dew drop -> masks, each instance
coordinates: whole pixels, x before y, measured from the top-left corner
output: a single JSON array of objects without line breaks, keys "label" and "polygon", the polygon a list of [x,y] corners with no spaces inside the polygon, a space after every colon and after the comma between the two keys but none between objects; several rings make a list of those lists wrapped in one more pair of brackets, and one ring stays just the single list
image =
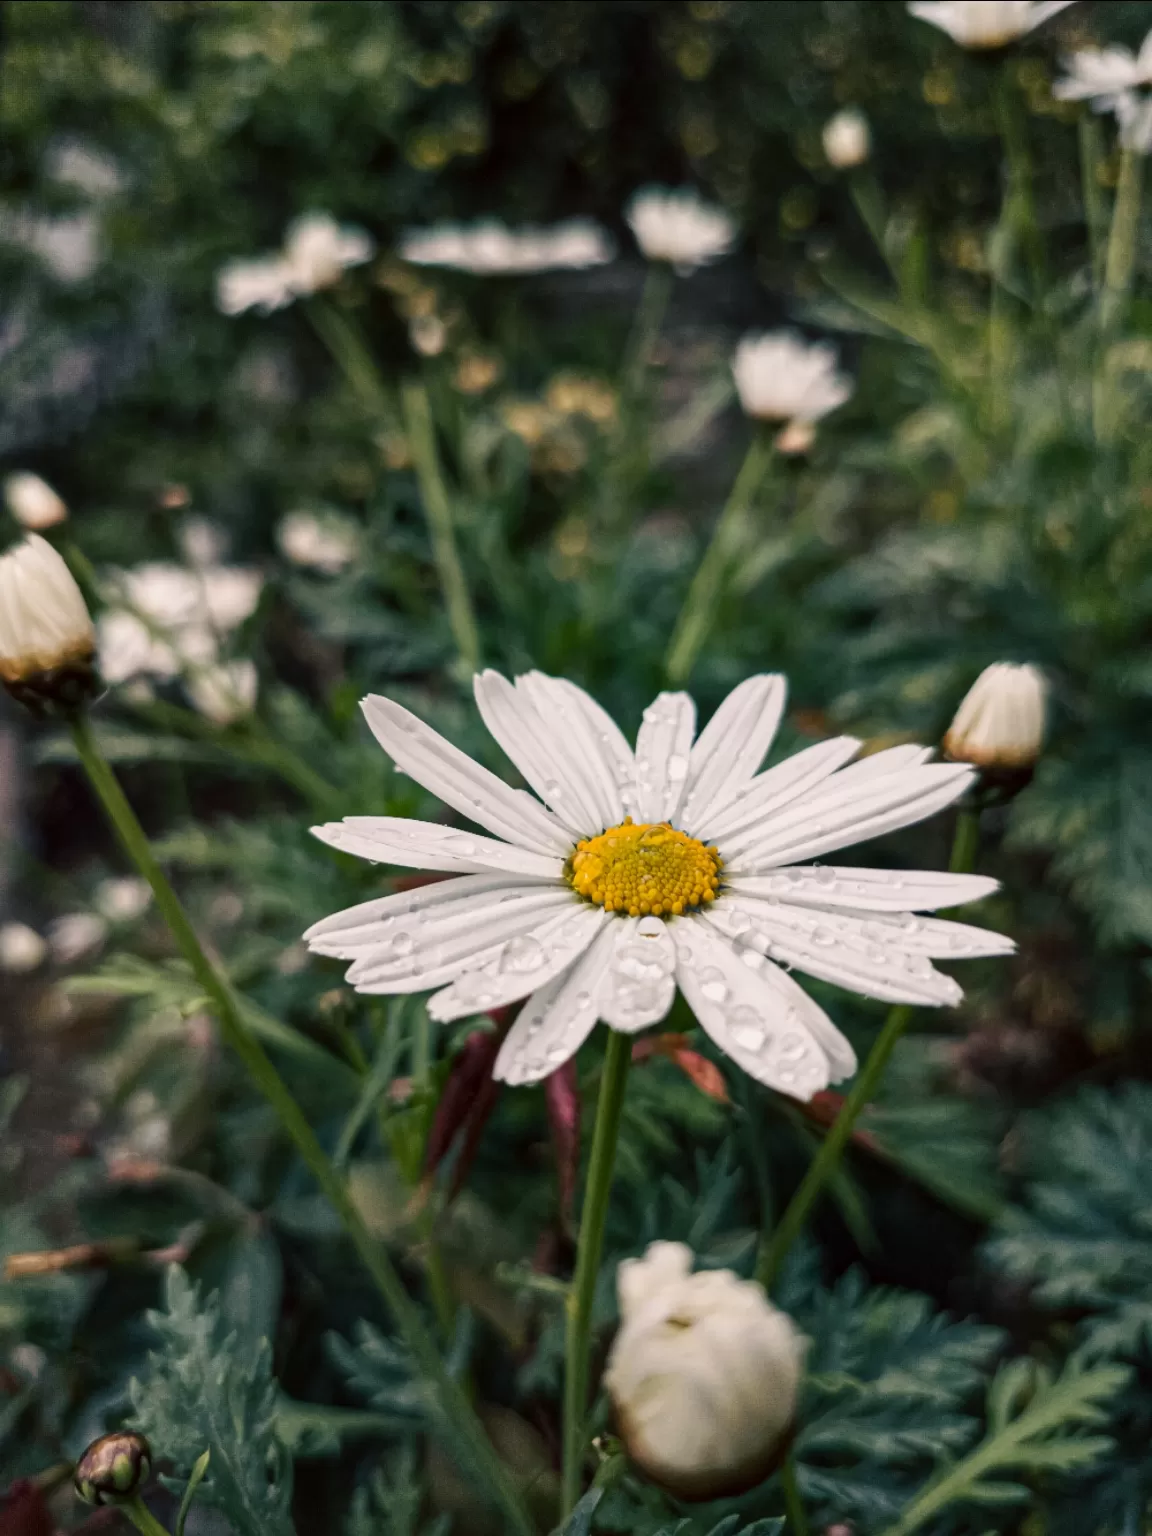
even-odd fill
[{"label": "dew drop", "polygon": [[732,1011],[730,1019],[732,1038],[736,1044],[747,1050],[757,1050],[763,1045],[767,1035],[767,1031],[759,1014],[751,1006],[743,1005]]},{"label": "dew drop", "polygon": [[509,940],[503,948],[500,964],[503,970],[519,973],[531,972],[539,968],[545,962],[545,953],[539,942],[530,936],[522,935]]},{"label": "dew drop", "polygon": [[743,911],[737,908],[729,916],[728,925],[731,932],[742,933],[749,929],[751,925],[751,918]]},{"label": "dew drop", "polygon": [[560,800],[563,796],[564,791],[562,786],[557,780],[548,780],[544,786],[544,794],[546,799],[550,801]]},{"label": "dew drop", "polygon": [[751,970],[757,971],[763,968],[766,963],[765,956],[755,949],[743,945],[740,949],[740,958],[744,965]]},{"label": "dew drop", "polygon": [[577,1011],[582,1011],[586,1009],[590,1006],[592,1000],[590,992],[585,991],[579,991],[574,998],[574,1006]]},{"label": "dew drop", "polygon": [[664,931],[664,925],[661,919],[653,916],[646,916],[638,922],[636,930],[638,937],[648,940],[660,938]]},{"label": "dew drop", "polygon": [[921,955],[913,955],[905,957],[904,967],[908,973],[914,976],[925,977],[931,975],[933,969],[929,959]]},{"label": "dew drop", "polygon": [[792,1033],[784,1036],[780,1043],[779,1053],[782,1059],[794,1061],[803,1057],[806,1053],[806,1043],[804,1037],[796,1033]]},{"label": "dew drop", "polygon": [[467,857],[475,853],[477,845],[473,839],[465,836],[455,837],[445,840],[445,850],[456,855]]},{"label": "dew drop", "polygon": [[821,887],[832,888],[836,885],[836,873],[834,867],[817,865],[813,868],[812,877]]},{"label": "dew drop", "polygon": [[829,928],[825,926],[817,926],[810,935],[812,943],[824,947],[836,944],[836,934]]},{"label": "dew drop", "polygon": [[688,768],[688,760],[680,755],[674,755],[669,758],[667,765],[667,776],[670,782],[677,783],[683,781],[687,774]]},{"label": "dew drop", "polygon": [[729,989],[720,971],[714,968],[701,973],[701,993],[709,1001],[722,1004],[728,996]]},{"label": "dew drop", "polygon": [[412,954],[415,947],[415,941],[412,935],[406,931],[401,931],[392,938],[388,947],[390,955],[394,958],[403,958]]}]

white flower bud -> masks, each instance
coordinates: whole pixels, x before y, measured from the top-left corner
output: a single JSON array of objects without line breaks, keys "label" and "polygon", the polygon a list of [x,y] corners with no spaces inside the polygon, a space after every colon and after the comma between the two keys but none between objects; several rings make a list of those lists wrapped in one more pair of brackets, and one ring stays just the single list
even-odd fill
[{"label": "white flower bud", "polygon": [[999,663],[986,667],[965,696],[945,736],[942,750],[953,760],[968,762],[984,769],[1031,770],[1042,750],[1045,732],[1047,686],[1043,675],[1035,666]]},{"label": "white flower bud", "polygon": [[66,520],[69,512],[66,504],[53,488],[39,476],[30,472],[15,472],[5,478],[3,487],[5,504],[12,517],[26,529],[38,531],[54,526]]},{"label": "white flower bud", "polygon": [[21,974],[36,970],[48,954],[48,944],[38,933],[27,925],[19,922],[12,922],[0,926],[0,968],[12,974]]},{"label": "white flower bud", "polygon": [[97,684],[94,671],[95,631],[82,594],[62,557],[42,538],[34,534],[0,558],[0,680],[16,700],[35,710],[76,708],[94,693]]},{"label": "white flower bud", "polygon": [[614,1406],[618,1426],[631,1459],[654,1481],[681,1497],[703,1499],[741,1492],[767,1476],[779,1457],[793,1419],[806,1344],[788,1316],[770,1303],[759,1285],[723,1270],[692,1274],[693,1251],[681,1243],[652,1243],[643,1258],[622,1262],[616,1279],[622,1320],[603,1378]]},{"label": "white flower bud", "polygon": [[830,165],[837,169],[851,169],[866,162],[871,152],[871,135],[867,119],[861,111],[855,108],[847,108],[835,114],[824,127],[822,138],[825,155]]},{"label": "white flower bud", "polygon": [[141,916],[151,903],[153,893],[147,881],[139,877],[126,876],[107,878],[98,884],[95,894],[95,904],[105,919],[115,922],[131,922]]}]

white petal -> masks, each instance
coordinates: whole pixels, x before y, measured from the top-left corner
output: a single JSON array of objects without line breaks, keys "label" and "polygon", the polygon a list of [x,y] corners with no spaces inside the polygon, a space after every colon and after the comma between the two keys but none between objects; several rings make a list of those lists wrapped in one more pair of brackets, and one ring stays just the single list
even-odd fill
[{"label": "white petal", "polygon": [[583,775],[566,749],[565,740],[541,716],[533,699],[492,669],[475,676],[473,685],[476,702],[487,729],[532,787],[577,839],[603,829],[594,789],[590,792]]},{"label": "white petal", "polygon": [[919,912],[959,906],[982,899],[998,889],[998,882],[986,876],[839,866],[813,866],[779,869],[763,876],[734,876],[726,885],[733,893],[776,898],[787,902],[879,912]]},{"label": "white petal", "polygon": [[586,793],[595,805],[598,816],[596,831],[620,824],[624,815],[621,785],[631,782],[633,759],[625,741],[625,755],[621,757],[613,735],[603,730],[594,713],[598,706],[576,685],[534,671],[516,679],[516,690],[527,694],[534,704],[563,757],[581,776]]},{"label": "white petal", "polygon": [[349,983],[361,991],[385,994],[430,990],[453,982],[463,971],[480,968],[498,957],[507,941],[531,934],[544,924],[571,916],[575,897],[561,888],[540,886],[499,894],[466,895],[459,900],[415,915],[410,922],[401,917],[380,943],[348,949],[346,957],[356,960],[346,975]]},{"label": "white petal", "polygon": [[701,819],[698,827],[694,818],[693,835],[709,842],[728,837],[760,822],[771,813],[796,800],[827,779],[856,753],[861,742],[851,737],[839,737],[818,743],[793,755],[759,775],[733,800]]},{"label": "white petal", "polygon": [[[893,918],[860,919],[841,913],[768,902],[760,899],[725,897],[707,915],[708,920],[732,940],[821,979],[874,999],[930,1006],[955,1005],[963,998],[962,990],[954,979],[935,970],[924,950],[899,943],[903,933]],[[909,918],[911,922],[926,923],[934,920]],[[972,954],[983,952],[974,946],[965,952]],[[935,922],[939,930],[953,925]]]},{"label": "white petal", "polygon": [[779,674],[750,677],[735,688],[721,704],[692,747],[684,803],[679,824],[691,834],[713,811],[728,805],[753,779],[776,734],[786,701],[786,680]]},{"label": "white petal", "polygon": [[452,807],[500,837],[538,853],[567,855],[573,842],[565,827],[526,791],[515,790],[490,773],[400,705],[374,694],[362,701],[363,712],[374,735],[397,766]]},{"label": "white petal", "polygon": [[598,1017],[621,1033],[634,1033],[663,1019],[671,1008],[675,994],[675,953],[667,925],[658,917],[615,919],[614,949],[607,972],[600,982],[598,994]]},{"label": "white petal", "polygon": [[695,705],[686,693],[661,693],[645,710],[636,745],[634,787],[625,796],[627,808],[638,823],[659,823],[675,817],[683,796],[688,773],[695,721]]},{"label": "white petal", "polygon": [[567,679],[555,678],[550,680],[554,685],[566,693],[585,716],[599,740],[614,774],[617,784],[622,786],[631,781],[631,771],[634,760],[631,746],[615,721],[589,694]]},{"label": "white petal", "polygon": [[[720,1049],[756,1080],[805,1101],[827,1085],[833,1076],[849,1076],[856,1064],[851,1048],[811,998],[776,967],[752,951],[745,952],[750,964],[708,923],[698,918],[679,919],[670,924],[677,955],[677,983],[700,1023]],[[836,1067],[817,1034],[834,1046]]]},{"label": "white petal", "polygon": [[333,914],[312,925],[303,936],[312,952],[343,959],[356,958],[356,952],[382,944],[397,931],[410,926],[396,920],[410,917],[417,923],[424,921],[434,909],[466,902],[481,910],[505,897],[527,890],[534,892],[539,888],[523,877],[487,874],[462,876],[373,899]]},{"label": "white petal", "polygon": [[841,793],[834,777],[823,792],[766,819],[764,824],[720,845],[726,869],[731,874],[755,874],[777,865],[791,864],[913,824],[947,806],[964,793],[976,775],[965,765],[931,765],[914,767],[856,787],[850,785]]},{"label": "white petal", "polygon": [[428,1002],[429,1016],[444,1023],[519,1000],[567,972],[592,943],[601,927],[612,920],[603,909],[582,905],[575,910],[552,918],[527,932],[520,932],[501,945],[498,953],[479,968],[470,967]]},{"label": "white petal", "polygon": [[[927,762],[934,756],[934,749],[917,744],[903,744],[871,753],[837,772],[834,785],[838,790],[850,786],[857,788],[867,783]],[[805,792],[806,799],[820,792],[817,788]]]},{"label": "white petal", "polygon": [[577,1051],[597,1022],[600,990],[612,959],[616,938],[614,924],[606,926],[572,968],[542,987],[526,1002],[502,1046],[493,1069],[495,1078],[514,1084],[536,1082],[554,1072]]},{"label": "white petal", "polygon": [[560,880],[563,872],[563,860],[555,855],[546,855],[440,824],[388,817],[353,817],[310,829],[321,840],[342,851],[375,861],[426,870],[458,873],[509,872],[544,879]]}]

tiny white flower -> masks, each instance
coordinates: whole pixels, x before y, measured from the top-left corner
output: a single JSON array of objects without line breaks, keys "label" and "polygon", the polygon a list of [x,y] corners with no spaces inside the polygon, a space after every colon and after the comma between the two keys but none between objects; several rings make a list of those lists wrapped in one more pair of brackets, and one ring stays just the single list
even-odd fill
[{"label": "tiny white flower", "polygon": [[74,187],[94,198],[99,199],[112,196],[124,189],[126,180],[118,161],[91,141],[72,138],[58,140],[50,147],[45,166],[47,175],[58,183]]},{"label": "tiny white flower", "polygon": [[364,231],[339,225],[329,214],[308,213],[295,220],[287,230],[283,252],[292,291],[296,296],[305,296],[338,283],[344,270],[367,262],[374,253],[374,242]]},{"label": "tiny white flower", "polygon": [[829,164],[837,169],[848,169],[857,167],[866,162],[871,154],[871,134],[867,117],[857,108],[846,108],[835,114],[825,125],[822,136],[824,152]]},{"label": "tiny white flower", "polygon": [[1121,45],[1110,45],[1104,48],[1085,48],[1063,60],[1067,75],[1053,85],[1053,94],[1060,100],[1091,100],[1098,110],[1113,110],[1119,100],[1128,93],[1152,83],[1152,32],[1149,32],[1137,53]]},{"label": "tiny white flower", "polygon": [[194,569],[165,562],[149,562],[132,569],[115,573],[108,583],[121,606],[112,607],[100,617],[99,638],[102,669],[109,682],[120,682],[143,674],[169,680],[189,668],[212,665],[217,659],[221,639],[247,620],[256,609],[263,587],[263,574],[250,568],[205,565]]},{"label": "tiny white flower", "polygon": [[126,876],[109,878],[100,882],[95,892],[95,903],[100,913],[109,921],[126,923],[133,921],[142,915],[152,901],[152,891],[147,881],[139,877]]},{"label": "tiny white flower", "polygon": [[67,286],[85,281],[96,269],[101,259],[100,218],[92,209],[54,217],[6,209],[0,223],[0,238],[31,252],[39,258],[57,281]]},{"label": "tiny white flower", "polygon": [[1047,687],[1044,676],[1035,666],[998,663],[985,668],[962,701],[944,739],[942,748],[949,758],[987,769],[1030,769],[1041,753],[1045,736]]},{"label": "tiny white flower", "polygon": [[220,726],[228,726],[252,713],[256,703],[258,687],[258,676],[255,664],[247,658],[225,662],[194,672],[187,680],[188,693],[194,705],[204,716]]},{"label": "tiny white flower", "polygon": [[692,188],[677,190],[651,186],[636,193],[628,205],[626,217],[641,251],[648,259],[669,262],[680,274],[686,274],[727,254],[733,247],[737,234],[735,223],[726,212],[703,201]]},{"label": "tiny white flower", "polygon": [[9,685],[31,684],[38,675],[54,673],[64,668],[89,666],[95,652],[95,632],[82,593],[61,556],[40,536],[32,534],[0,558],[0,680]]},{"label": "tiny white flower", "polygon": [[216,307],[225,315],[233,316],[253,308],[268,314],[290,303],[295,296],[291,270],[281,255],[235,260],[225,263],[216,276]]},{"label": "tiny white flower", "polygon": [[41,531],[66,521],[69,509],[56,491],[38,475],[26,471],[9,474],[4,481],[3,490],[6,507],[15,520],[25,528],[34,531]]},{"label": "tiny white flower", "polygon": [[450,267],[480,275],[506,275],[539,273],[551,270],[584,269],[609,262],[615,251],[609,235],[591,220],[576,218],[551,227],[531,227],[514,230],[496,220],[484,220],[471,225],[442,225],[424,230],[410,230],[402,236],[398,250],[402,259],[414,264]]},{"label": "tiny white flower", "polygon": [[604,1379],[628,1455],[651,1479],[683,1498],[708,1499],[744,1492],[768,1476],[781,1453],[794,1416],[807,1343],[788,1316],[768,1300],[761,1286],[724,1269],[692,1273],[693,1251],[682,1243],[652,1243],[643,1258],[621,1262],[616,1276],[622,1323],[608,1358]]},{"label": "tiny white flower", "polygon": [[409,323],[409,338],[414,349],[422,356],[437,356],[442,353],[447,343],[448,333],[445,323],[438,315],[421,315],[413,318]]},{"label": "tiny white flower", "polygon": [[742,408],[748,416],[765,421],[813,423],[850,399],[853,385],[848,377],[837,370],[836,350],[826,343],[808,343],[793,332],[781,331],[743,338],[738,347],[732,367]]},{"label": "tiny white flower", "polygon": [[972,50],[998,49],[1029,33],[1072,3],[1072,0],[910,0],[908,10],[914,16],[943,30],[958,44]]},{"label": "tiny white flower", "polygon": [[0,968],[12,974],[24,974],[39,968],[48,953],[48,944],[32,927],[20,922],[10,922],[0,926]]},{"label": "tiny white flower", "polygon": [[105,940],[108,930],[108,925],[105,919],[93,912],[77,912],[61,915],[48,925],[47,936],[52,959],[57,965],[68,966],[97,950]]},{"label": "tiny white flower", "polygon": [[335,513],[316,513],[300,510],[285,515],[277,530],[277,541],[283,554],[296,565],[317,570],[327,575],[336,575],[354,560],[360,548],[359,528],[352,520]]},{"label": "tiny white flower", "polygon": [[824,1012],[788,973],[793,968],[876,999],[936,1006],[958,1003],[961,988],[930,961],[1012,952],[1012,941],[989,931],[914,915],[978,899],[996,884],[974,876],[808,865],[804,861],[922,820],[962,796],[975,775],[966,765],[928,763],[929,750],[900,745],[845,768],[861,744],[850,737],[824,741],[758,774],[783,712],[786,688],[780,675],[752,677],[734,689],[695,741],[695,705],[685,693],[663,693],[646,709],[634,752],[605,710],[574,684],[533,671],[512,683],[490,670],[475,678],[475,697],[484,723],[537,795],[507,787],[396,702],[373,695],[362,701],[368,724],[396,766],[490,834],[393,817],[358,816],[313,829],[326,844],[372,861],[450,873],[461,877],[374,900],[317,922],[305,936],[314,952],[354,962],[346,980],[366,994],[435,991],[428,1005],[432,1018],[447,1022],[527,998],[499,1053],[494,1075],[513,1083],[538,1082],[572,1056],[599,1021],[633,1034],[667,1016],[678,986],[708,1036],[748,1074],[800,1100],[855,1071],[853,1050]]},{"label": "tiny white flower", "polygon": [[181,661],[172,644],[156,635],[146,622],[134,613],[121,609],[113,609],[102,614],[97,625],[98,654],[101,674],[109,684],[124,683],[143,674],[167,680],[176,677],[181,669]]}]

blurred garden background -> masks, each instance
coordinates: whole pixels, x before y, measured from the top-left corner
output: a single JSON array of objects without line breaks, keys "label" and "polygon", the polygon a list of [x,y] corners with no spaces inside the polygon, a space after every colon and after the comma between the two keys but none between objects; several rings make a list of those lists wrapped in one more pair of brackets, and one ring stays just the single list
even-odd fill
[{"label": "blurred garden background", "polygon": [[[60,550],[93,610],[105,686],[92,726],[205,943],[463,1388],[534,1529],[672,1536],[1135,1535],[1152,1527],[1152,1050],[1152,336],[1144,160],[1152,146],[1152,3],[909,7],[894,0],[10,0],[0,8],[0,456],[6,547],[33,530]],[[128,1530],[128,1516],[74,1499],[72,1465],[95,1437],[130,1425],[152,1442],[146,1504],[169,1532],[197,1458],[212,1455],[187,1517],[188,1536],[436,1536],[517,1529],[474,1480],[428,1379],[285,1130],[223,1043],[212,1006],[101,816],[66,727],[1,702],[0,739],[0,1536]],[[635,1045],[593,1307],[588,1448],[575,1515],[561,1496],[564,1323],[607,1030],[543,1090],[491,1080],[503,1012],[438,1025],[419,998],[360,996],[301,937],[318,918],[415,881],[321,845],[309,827],[348,815],[447,815],[372,739],[358,707],[365,693],[394,698],[513,783],[472,705],[473,670],[542,671],[586,687],[631,737],[662,687],[692,692],[703,720],[748,675],[785,673],[789,699],[772,759],[848,734],[869,754],[915,742],[938,748],[973,681],[996,662],[1037,668],[1047,728],[953,755],[983,770],[962,806],[866,845],[864,864],[992,875],[1001,887],[962,916],[1016,940],[1013,957],[965,962],[960,1007],[915,1012],[816,1201],[790,1204],[844,1108],[848,1082],[802,1103],[742,1075],[683,1003]],[[617,1320],[616,1266],[660,1239],[689,1244],[701,1268],[761,1277],[810,1343],[787,1445],[753,1483],[695,1503],[632,1464],[620,1413],[597,1388]],[[829,350],[807,355],[839,402],[804,410],[781,352],[781,409],[732,372],[742,339],[775,331]],[[634,198],[652,186],[679,190],[723,225],[708,251],[646,248]],[[885,1024],[884,1002],[803,978],[864,1062]],[[1002,31],[978,38],[970,13],[996,11]]]}]

